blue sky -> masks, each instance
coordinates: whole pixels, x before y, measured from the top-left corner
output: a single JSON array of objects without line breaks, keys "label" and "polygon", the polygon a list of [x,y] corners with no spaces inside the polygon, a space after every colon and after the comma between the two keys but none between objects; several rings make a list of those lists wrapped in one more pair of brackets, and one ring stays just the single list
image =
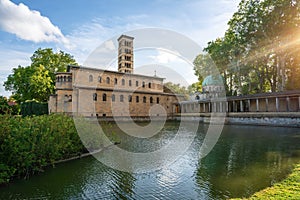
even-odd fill
[{"label": "blue sky", "polygon": [[[49,47],[55,50],[62,50],[73,55],[79,64],[83,64],[88,55],[98,46],[107,40],[122,33],[136,29],[153,27],[172,30],[188,37],[203,47],[210,41],[222,36],[227,28],[227,22],[235,11],[237,11],[239,0],[154,0],[132,0],[128,1],[116,0],[86,0],[62,1],[54,0],[48,1],[26,0],[22,1],[16,0],[11,1],[7,0],[0,0],[0,95],[8,96],[10,93],[5,91],[2,86],[11,69],[19,65],[26,66],[30,64],[30,57],[37,48],[42,48]],[[148,57],[147,62],[152,59],[151,63],[167,63],[177,65],[173,55],[162,52],[147,52]],[[197,80],[193,74],[192,69],[189,69],[186,78],[190,84]],[[137,55],[134,59],[138,59]]]}]

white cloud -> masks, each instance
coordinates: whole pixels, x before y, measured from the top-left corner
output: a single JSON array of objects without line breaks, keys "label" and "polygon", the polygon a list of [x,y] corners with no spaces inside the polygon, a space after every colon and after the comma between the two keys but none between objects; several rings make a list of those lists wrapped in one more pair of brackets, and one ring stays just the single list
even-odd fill
[{"label": "white cloud", "polygon": [[112,51],[112,50],[116,50],[116,48],[112,40],[108,40],[110,41],[106,41],[104,45],[105,45],[105,48]]},{"label": "white cloud", "polygon": [[68,45],[68,41],[57,26],[54,26],[48,18],[41,15],[40,12],[34,10],[30,10],[27,6],[21,3],[17,5],[8,0],[0,0],[0,28],[7,32],[14,34],[21,39],[36,42],[60,42]]},{"label": "white cloud", "polygon": [[148,57],[152,59],[153,59],[154,63],[167,64],[173,62],[183,62],[183,60],[177,55],[179,54],[175,52],[171,52],[173,53],[163,50],[157,50],[158,54],[154,56],[152,55]]},{"label": "white cloud", "polygon": [[194,74],[193,67],[190,63],[185,60],[176,52],[171,52],[166,50],[160,49],[155,50],[147,51],[139,51],[135,57],[136,61],[135,60],[136,66],[136,72],[142,74],[154,74],[155,71],[158,76],[166,78],[165,81],[166,82],[170,81],[174,83],[178,83],[186,87],[191,84],[197,81],[197,77]]},{"label": "white cloud", "polygon": [[29,52],[25,52],[7,48],[0,48],[0,92],[0,96],[4,96],[8,97],[12,94],[11,93],[10,91],[5,91],[3,84],[7,79],[8,75],[12,73],[12,69],[18,67],[18,65],[27,66],[30,64],[30,58],[31,54]]},{"label": "white cloud", "polygon": [[0,71],[5,71],[10,72],[12,68],[18,67],[18,65],[26,66],[30,65],[31,61],[30,62],[30,57],[32,54],[32,53],[24,51],[22,51],[6,48],[0,48],[0,56],[1,54],[0,61]]},{"label": "white cloud", "polygon": [[[204,0],[202,1],[189,1],[184,3],[180,3],[181,12],[176,12],[176,17],[171,13],[175,8],[171,7],[169,11],[159,11],[155,14],[149,13],[140,15],[134,12],[132,15],[126,15],[122,17],[115,16],[108,18],[96,18],[91,21],[84,24],[78,24],[78,27],[66,36],[72,45],[72,48],[69,48],[70,52],[81,65],[85,61],[89,54],[105,41],[122,33],[136,29],[153,27],[172,30],[185,35],[193,40],[203,47],[205,47],[208,42],[224,35],[225,31],[227,28],[227,23],[235,10],[239,0],[219,0],[215,2],[208,0]],[[156,56],[156,58],[165,63],[172,59],[172,55],[161,54]]]},{"label": "white cloud", "polygon": [[8,77],[7,73],[4,72],[4,74],[0,69],[0,96],[4,96],[8,97],[11,96],[11,92],[7,91],[5,91],[5,89],[3,85],[6,80],[7,80],[7,75]]},{"label": "white cloud", "polygon": [[[53,25],[49,19],[37,11],[31,10],[25,5],[21,3],[17,5],[8,0],[0,0],[0,29],[13,34],[22,39],[37,42],[56,42],[55,48],[68,51],[76,59],[79,64],[83,64],[88,57],[99,45],[115,36],[116,37],[125,32],[140,28],[146,28],[153,27],[169,29],[185,35],[195,41],[203,47],[205,47],[208,41],[212,40],[224,35],[228,22],[240,0],[216,0],[218,1],[205,0],[185,1],[177,5],[177,8],[171,6],[169,10],[163,10],[142,14],[133,11],[131,15],[107,17],[100,15],[93,20],[77,26],[74,30],[70,31],[64,36],[59,28]],[[135,66],[138,67],[138,64],[154,64],[158,63],[165,64],[169,66],[181,75],[185,76],[189,83],[195,82],[196,80],[191,66],[187,66],[178,56],[162,51],[158,51],[150,56],[141,57],[136,51],[135,58]],[[32,46],[23,49],[31,48],[30,53],[16,50],[8,50],[2,47],[1,40],[0,42],[1,46],[0,51],[0,73],[5,77],[8,75],[12,67],[17,67],[18,64],[25,66],[30,64],[30,57],[33,51]],[[108,49],[116,48],[112,41],[105,44]],[[150,74],[154,74],[154,69],[150,68]],[[157,69],[158,76],[162,70]],[[0,94],[3,92],[0,84]],[[118,67],[114,65],[114,71]],[[7,69],[3,73],[3,68]]]},{"label": "white cloud", "polygon": [[141,25],[133,20],[139,20],[145,16],[143,15],[139,15],[137,16],[128,16],[123,18],[115,17],[111,19],[96,18],[91,21],[84,24],[78,25],[78,28],[74,29],[70,34],[66,35],[67,39],[73,44],[66,48],[68,48],[70,52],[76,59],[80,64],[83,64],[91,53],[100,45],[102,45],[106,40],[105,46],[108,50],[112,50],[116,48],[116,47],[113,41],[106,41],[115,36],[116,37],[124,32],[142,27],[146,27]]}]

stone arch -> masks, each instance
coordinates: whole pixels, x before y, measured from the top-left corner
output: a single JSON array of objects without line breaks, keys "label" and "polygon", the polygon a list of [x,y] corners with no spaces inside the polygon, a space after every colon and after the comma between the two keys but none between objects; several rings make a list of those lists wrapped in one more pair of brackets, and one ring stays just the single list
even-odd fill
[{"label": "stone arch", "polygon": [[106,101],[107,100],[107,96],[105,92],[102,96],[102,101]]}]

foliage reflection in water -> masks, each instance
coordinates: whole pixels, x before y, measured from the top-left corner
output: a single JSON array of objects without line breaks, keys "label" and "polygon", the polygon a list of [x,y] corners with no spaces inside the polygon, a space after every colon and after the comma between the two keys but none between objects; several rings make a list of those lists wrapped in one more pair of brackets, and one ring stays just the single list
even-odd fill
[{"label": "foliage reflection in water", "polygon": [[[194,142],[187,152],[171,165],[150,173],[139,174],[122,172],[108,168],[92,157],[82,159],[60,164],[53,168],[47,169],[45,173],[32,177],[28,180],[17,180],[9,185],[0,188],[0,199],[50,198],[55,199],[152,199],[224,199],[232,197],[239,197],[248,196],[257,191],[283,179],[290,171],[295,163],[300,162],[300,129],[291,128],[240,126],[225,126],[219,141],[210,154],[201,160],[198,159],[199,150],[207,129],[207,125],[201,125]],[[173,122],[167,122],[164,128],[160,133],[149,139],[137,139],[121,134],[115,124],[111,128],[115,131],[122,142],[120,147],[131,151],[138,152],[152,151],[161,147],[175,136],[179,123]],[[103,152],[103,156],[109,156],[109,150]],[[190,135],[187,130],[187,138]]]}]

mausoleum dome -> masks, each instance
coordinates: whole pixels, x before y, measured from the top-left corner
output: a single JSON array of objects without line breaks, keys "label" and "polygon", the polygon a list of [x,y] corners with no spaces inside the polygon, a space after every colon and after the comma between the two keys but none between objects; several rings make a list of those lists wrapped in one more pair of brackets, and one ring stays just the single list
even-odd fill
[{"label": "mausoleum dome", "polygon": [[202,83],[202,87],[209,86],[223,86],[224,82],[223,84],[223,79],[221,75],[215,75],[217,76],[210,75],[208,76],[204,79]]}]

